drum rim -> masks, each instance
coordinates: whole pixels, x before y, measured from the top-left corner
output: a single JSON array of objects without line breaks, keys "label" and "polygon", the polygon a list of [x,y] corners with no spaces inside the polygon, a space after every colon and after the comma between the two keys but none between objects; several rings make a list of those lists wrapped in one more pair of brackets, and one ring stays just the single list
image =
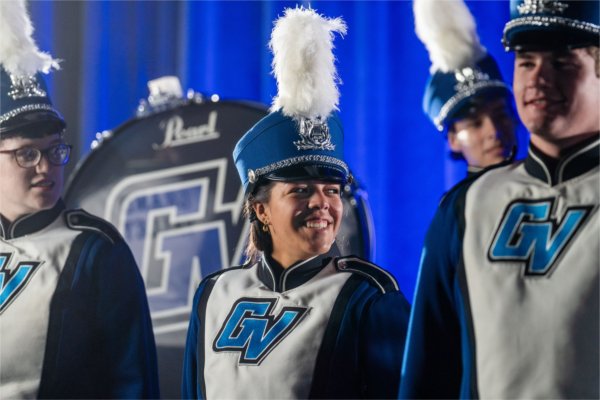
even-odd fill
[{"label": "drum rim", "polygon": [[[127,120],[111,130],[112,135],[104,140],[96,147],[92,149],[83,157],[79,160],[71,172],[65,186],[64,195],[64,199],[68,202],[74,189],[73,188],[81,178],[78,178],[82,169],[102,151],[101,149],[105,147],[118,136],[135,124],[153,117],[171,113],[175,110],[187,107],[208,105],[212,104],[227,105],[236,105],[244,108],[262,112],[267,115],[269,111],[269,107],[262,103],[249,100],[243,100],[229,99],[214,101],[205,101],[199,102],[193,99],[190,99],[183,103],[178,103],[176,106],[158,111],[142,116],[135,116]],[[365,189],[358,181],[354,181],[350,186],[351,190],[348,194],[348,199],[354,199],[361,204],[350,206],[356,209],[356,214],[361,231],[363,253],[369,260],[373,260],[375,256],[375,231],[373,221],[372,213],[368,199],[368,195]]]},{"label": "drum rim", "polygon": [[249,100],[238,100],[230,99],[215,101],[203,101],[201,102],[191,99],[183,103],[179,104],[175,107],[162,110],[142,116],[136,116],[127,120],[116,127],[107,131],[113,132],[111,136],[105,139],[96,147],[89,150],[85,156],[81,157],[71,171],[65,186],[63,197],[67,203],[72,194],[73,187],[76,183],[76,178],[82,169],[89,160],[95,158],[102,148],[112,141],[125,130],[136,123],[157,116],[170,113],[174,110],[192,106],[198,106],[214,104],[233,105],[239,105],[246,108],[264,112],[265,117],[268,113],[269,107],[262,103]]}]

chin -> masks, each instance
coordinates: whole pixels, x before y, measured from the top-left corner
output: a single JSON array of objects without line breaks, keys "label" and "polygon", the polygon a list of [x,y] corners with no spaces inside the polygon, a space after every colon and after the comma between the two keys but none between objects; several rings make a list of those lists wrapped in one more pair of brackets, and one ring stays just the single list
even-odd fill
[{"label": "chin", "polygon": [[533,116],[527,120],[524,120],[524,124],[530,133],[543,137],[551,139],[558,139],[562,137],[569,136],[568,131],[572,129],[572,122],[560,115],[550,115],[546,114],[542,116]]},{"label": "chin", "polygon": [[59,199],[59,196],[51,195],[47,196],[45,196],[37,201],[37,207],[36,207],[39,211],[49,209],[55,206]]},{"label": "chin", "polygon": [[310,254],[312,254],[312,256],[316,256],[327,253],[331,248],[333,243],[328,243],[330,244],[314,244],[309,250]]}]

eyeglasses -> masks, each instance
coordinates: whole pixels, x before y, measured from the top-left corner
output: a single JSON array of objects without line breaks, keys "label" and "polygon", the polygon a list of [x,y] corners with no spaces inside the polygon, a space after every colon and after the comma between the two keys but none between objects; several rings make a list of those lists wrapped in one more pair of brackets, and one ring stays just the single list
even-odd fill
[{"label": "eyeglasses", "polygon": [[48,161],[55,166],[61,166],[66,164],[69,160],[70,153],[72,146],[64,143],[60,143],[43,150],[33,147],[24,147],[17,149],[0,151],[0,153],[11,153],[13,154],[18,165],[24,168],[29,168],[37,166],[41,160],[43,154],[45,155]]}]

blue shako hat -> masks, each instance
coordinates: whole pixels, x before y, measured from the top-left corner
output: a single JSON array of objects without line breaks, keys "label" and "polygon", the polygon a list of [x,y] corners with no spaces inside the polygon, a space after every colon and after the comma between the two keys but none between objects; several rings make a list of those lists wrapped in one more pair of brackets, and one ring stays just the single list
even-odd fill
[{"label": "blue shako hat", "polygon": [[475,21],[467,5],[461,0],[414,0],[413,7],[416,34],[428,50],[431,62],[430,77],[426,85],[423,101],[423,109],[439,131],[445,131],[454,119],[476,98],[512,96],[510,88],[504,81],[495,61],[480,42]]},{"label": "blue shako hat", "polygon": [[246,192],[250,192],[260,179],[283,180],[322,179],[346,183],[350,172],[344,160],[343,130],[341,122],[337,115],[333,114],[325,121],[316,124],[312,121],[307,119],[298,121],[286,116],[280,111],[275,111],[263,118],[244,135],[237,144],[233,153],[234,161]]},{"label": "blue shako hat", "polygon": [[48,93],[42,73],[49,73],[51,69],[58,69],[58,61],[53,59],[49,54],[40,51],[33,39],[33,27],[27,11],[25,1],[21,0],[13,1],[0,1],[0,37],[2,37],[2,46],[0,46],[0,138],[16,134],[23,136],[42,136],[52,133],[60,133],[66,126],[63,118],[53,106]]},{"label": "blue shako hat", "polygon": [[512,92],[504,81],[497,65],[492,56],[487,54],[484,58],[472,66],[466,67],[448,72],[437,71],[431,75],[427,83],[423,100],[423,109],[439,131],[443,131],[455,117],[462,111],[464,107],[469,105],[471,100],[476,97],[490,97],[511,96]]},{"label": "blue shako hat", "polygon": [[0,67],[0,138],[8,133],[17,133],[24,136],[43,136],[47,134],[61,132],[66,126],[65,122],[60,114],[53,106],[42,74],[16,76],[9,73],[2,67]]},{"label": "blue shako hat", "polygon": [[502,42],[507,51],[516,50],[542,50],[566,48],[574,48],[600,45],[600,2],[596,0],[510,0],[510,21],[505,25]]},{"label": "blue shako hat", "polygon": [[266,180],[288,181],[313,179],[345,183],[351,177],[344,158],[343,127],[336,110],[339,101],[338,80],[332,51],[334,33],[344,34],[347,27],[341,18],[330,19],[320,15],[310,8],[285,9],[284,16],[277,20],[271,35],[270,46],[274,55],[273,70],[278,86],[278,93],[273,102],[270,113],[251,128],[238,142],[233,153],[233,158],[246,194],[252,193],[256,187]]}]

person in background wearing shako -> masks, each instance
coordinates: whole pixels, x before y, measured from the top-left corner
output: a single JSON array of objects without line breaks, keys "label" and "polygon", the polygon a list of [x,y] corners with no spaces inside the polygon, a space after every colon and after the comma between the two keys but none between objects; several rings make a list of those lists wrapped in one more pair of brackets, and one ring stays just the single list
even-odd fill
[{"label": "person in background wearing shako", "polygon": [[343,156],[343,135],[341,121],[335,112],[338,102],[332,40],[334,33],[344,34],[347,28],[341,18],[327,19],[311,9],[286,9],[274,27],[270,44],[274,54],[274,72],[278,82],[278,92],[271,113],[256,124],[237,143],[233,156],[246,193],[245,210],[251,222],[248,252],[249,260],[245,265],[224,270],[205,278],[196,292],[185,353],[183,388],[183,398],[266,398],[289,399],[324,398],[395,398],[399,387],[400,369],[410,307],[390,273],[355,256],[340,257],[333,246],[342,218],[341,188],[351,178]]},{"label": "person in background wearing shako", "polygon": [[50,100],[41,72],[47,72],[58,65],[49,55],[40,52],[31,37],[33,29],[23,1],[2,1],[0,5],[0,64],[0,244],[0,398],[157,398],[159,394],[154,339],[143,282],[131,252],[117,231],[108,223],[81,210],[66,210],[61,197],[64,165],[68,162],[71,148],[64,140],[65,122]]},{"label": "person in background wearing shako", "polygon": [[504,45],[515,52],[513,88],[519,116],[531,135],[528,157],[523,162],[489,170],[475,180],[460,184],[442,201],[426,239],[409,332],[400,393],[402,398],[490,398],[513,399],[537,398],[554,399],[577,398],[600,398],[599,340],[600,230],[599,206],[600,189],[599,162],[600,150],[599,3],[595,1],[550,1],[520,0],[511,2],[511,19],[504,28]]},{"label": "person in background wearing shako", "polygon": [[511,90],[504,81],[494,59],[481,44],[476,31],[476,23],[468,8],[462,0],[414,0],[413,6],[415,17],[416,33],[428,50],[432,64],[430,77],[427,83],[423,100],[424,110],[439,131],[446,134],[452,158],[466,160],[469,177],[487,167],[515,158],[516,150],[516,133],[518,122],[514,108]]}]

